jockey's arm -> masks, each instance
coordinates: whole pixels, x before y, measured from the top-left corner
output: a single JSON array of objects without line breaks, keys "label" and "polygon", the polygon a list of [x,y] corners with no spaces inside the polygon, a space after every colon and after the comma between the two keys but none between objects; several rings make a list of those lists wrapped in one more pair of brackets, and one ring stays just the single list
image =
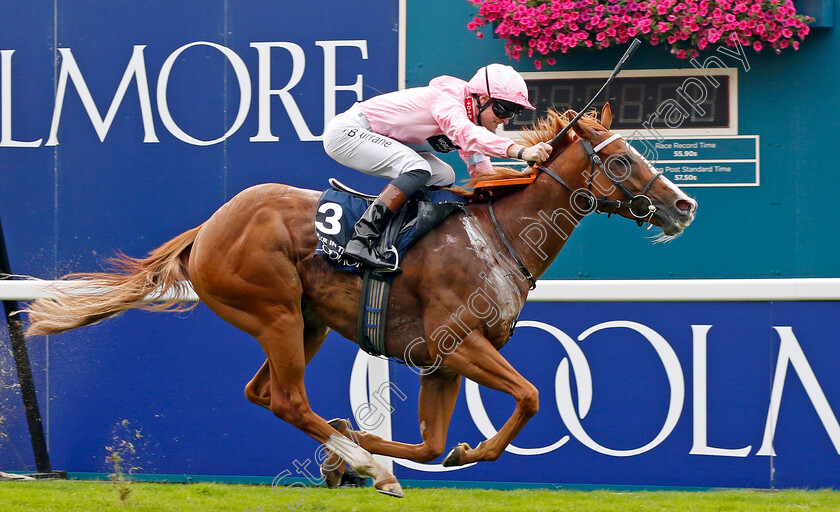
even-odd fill
[{"label": "jockey's arm", "polygon": [[526,161],[539,163],[547,160],[552,151],[552,146],[545,142],[541,142],[529,147],[514,143],[508,147],[507,153],[508,157]]}]

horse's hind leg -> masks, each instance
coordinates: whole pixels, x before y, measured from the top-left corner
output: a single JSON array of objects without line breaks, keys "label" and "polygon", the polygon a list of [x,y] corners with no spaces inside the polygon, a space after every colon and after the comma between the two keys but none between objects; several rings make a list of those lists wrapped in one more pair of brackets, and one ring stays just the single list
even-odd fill
[{"label": "horse's hind leg", "polygon": [[[437,371],[421,376],[421,386],[418,401],[418,410],[420,430],[423,441],[417,444],[410,444],[386,440],[376,435],[361,431],[352,431],[349,421],[332,422],[345,436],[358,442],[360,446],[371,453],[423,462],[429,462],[439,457],[445,449],[448,428],[460,388],[461,379],[460,375],[438,369]],[[329,459],[323,465],[330,465],[333,461]]]},{"label": "horse's hind leg", "polygon": [[[245,395],[248,400],[270,410],[271,395],[270,388],[271,377],[269,363],[267,359],[258,372],[246,386]],[[307,365],[312,359],[325,340],[330,329],[322,322],[311,314],[306,317],[304,329],[304,340],[305,362]],[[333,488],[339,485],[344,472],[344,460],[336,453],[332,453],[321,466],[321,473],[328,488]],[[344,431],[331,421],[328,424],[346,436]]]},{"label": "horse's hind leg", "polygon": [[[305,364],[308,364],[313,358],[324,342],[330,330],[327,326],[310,311],[306,310],[304,314],[305,319],[303,341],[304,339],[304,352]],[[270,372],[268,359],[246,386],[245,391],[246,398],[251,402],[266,408],[270,410]]]},{"label": "horse's hind leg", "polygon": [[222,318],[257,338],[268,359],[246,387],[246,397],[253,402],[267,408],[277,416],[297,428],[335,452],[340,452],[346,461],[360,474],[372,477],[377,490],[385,494],[402,497],[403,493],[400,485],[392,474],[376,462],[369,453],[354,443],[337,441],[344,438],[321,417],[313,412],[309,404],[304,385],[304,372],[306,363],[313,356],[326,334],[326,328],[304,320],[299,290],[296,297],[277,297],[281,295],[293,295],[294,287],[290,286],[282,290],[275,290],[271,300],[259,300],[252,296],[248,304],[238,307],[230,306],[231,300],[222,301],[206,293],[202,297],[206,304]]},{"label": "horse's hind leg", "polygon": [[304,386],[305,351],[302,346],[302,342],[290,344],[287,340],[292,332],[298,339],[303,340],[302,318],[291,324],[292,316],[280,316],[274,326],[261,335],[259,340],[266,352],[269,376],[268,388],[270,393],[269,408],[275,415],[291,424],[325,445],[328,450],[337,453],[360,474],[372,477],[377,490],[385,494],[402,497],[403,491],[393,474],[374,461],[370,453],[341,435],[322,418],[310,409]]}]

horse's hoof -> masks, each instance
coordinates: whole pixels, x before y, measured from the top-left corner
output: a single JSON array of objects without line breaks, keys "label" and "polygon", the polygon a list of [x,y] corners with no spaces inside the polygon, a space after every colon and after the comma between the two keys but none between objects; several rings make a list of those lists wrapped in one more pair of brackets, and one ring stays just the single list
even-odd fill
[{"label": "horse's hoof", "polygon": [[404,497],[404,493],[402,488],[398,481],[395,477],[391,477],[374,484],[377,491],[385,495],[400,498]]},{"label": "horse's hoof", "polygon": [[324,479],[326,487],[332,489],[336,488],[340,483],[343,475],[343,471],[336,469],[329,470],[321,467],[321,474]]},{"label": "horse's hoof", "polygon": [[320,472],[325,482],[326,488],[336,488],[340,484],[345,471],[345,463],[341,458],[334,454],[323,462],[320,468]]},{"label": "horse's hoof", "polygon": [[462,458],[464,453],[470,446],[466,443],[460,443],[453,448],[445,458],[441,464],[445,467],[449,467],[458,466],[462,465]]}]

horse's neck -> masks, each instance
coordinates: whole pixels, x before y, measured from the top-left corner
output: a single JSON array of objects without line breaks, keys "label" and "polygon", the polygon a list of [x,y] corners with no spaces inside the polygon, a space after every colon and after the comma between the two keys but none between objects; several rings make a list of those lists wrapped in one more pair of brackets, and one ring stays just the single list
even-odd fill
[{"label": "horse's neck", "polygon": [[[516,251],[529,271],[536,277],[541,276],[556,258],[568,238],[584,216],[572,207],[572,192],[545,173],[541,174],[533,184],[514,194],[504,197],[495,203],[498,221]],[[578,157],[556,163],[553,170],[574,189],[583,187],[583,181],[581,174],[582,165]]]}]

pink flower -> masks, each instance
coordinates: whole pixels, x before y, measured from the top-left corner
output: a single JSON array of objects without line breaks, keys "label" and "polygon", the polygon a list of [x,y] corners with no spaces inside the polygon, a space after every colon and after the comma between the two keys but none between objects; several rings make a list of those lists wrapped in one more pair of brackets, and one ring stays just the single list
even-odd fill
[{"label": "pink flower", "polygon": [[538,70],[540,70],[542,66],[542,64],[540,60],[535,60],[534,63],[534,67]]},{"label": "pink flower", "polygon": [[[642,37],[654,45],[667,41],[671,46],[670,50],[679,58],[695,57],[712,44],[734,45],[736,40],[756,51],[769,47],[778,52],[794,44],[793,37],[803,39],[810,31],[807,24],[813,20],[796,12],[795,0],[655,0],[468,0],[478,7],[478,15],[465,25],[479,38],[485,37],[481,29],[492,23],[498,36],[505,39],[505,50],[510,58],[519,60],[524,51],[531,58],[536,53],[546,56],[538,62],[548,64],[557,54],[583,47],[599,49],[626,42],[634,37]],[[682,41],[686,41],[687,49],[679,49]]]},{"label": "pink flower", "polygon": [[553,58],[549,58],[546,60],[546,64],[550,66],[554,66],[556,64],[556,60]]}]

